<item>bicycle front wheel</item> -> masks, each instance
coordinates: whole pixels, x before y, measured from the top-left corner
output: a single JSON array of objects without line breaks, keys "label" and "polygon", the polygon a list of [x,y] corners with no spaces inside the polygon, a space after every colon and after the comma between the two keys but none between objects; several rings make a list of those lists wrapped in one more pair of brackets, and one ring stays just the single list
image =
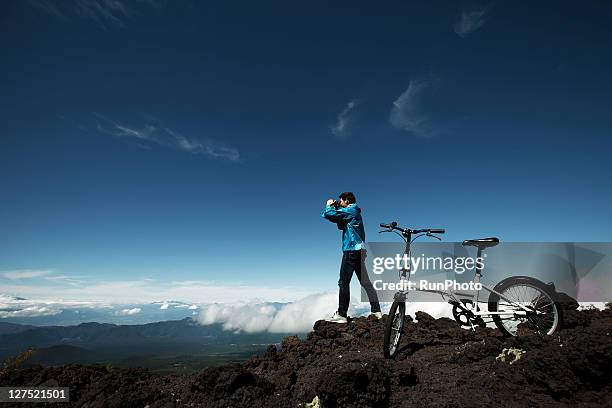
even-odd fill
[{"label": "bicycle front wheel", "polygon": [[397,353],[401,336],[405,321],[405,314],[406,306],[404,301],[399,301],[395,300],[390,309],[385,326],[384,341],[384,358],[393,358]]},{"label": "bicycle front wheel", "polygon": [[[520,334],[520,327],[526,328],[527,332],[532,331],[542,334],[551,335],[560,328],[562,320],[562,310],[560,306],[555,300],[555,294],[548,285],[534,278],[518,276],[510,278],[501,282],[493,289],[503,296],[500,296],[493,292],[489,299],[489,312],[505,312],[509,314],[497,315],[492,315],[494,323],[505,335],[516,336]],[[523,306],[527,309],[526,315]]]}]

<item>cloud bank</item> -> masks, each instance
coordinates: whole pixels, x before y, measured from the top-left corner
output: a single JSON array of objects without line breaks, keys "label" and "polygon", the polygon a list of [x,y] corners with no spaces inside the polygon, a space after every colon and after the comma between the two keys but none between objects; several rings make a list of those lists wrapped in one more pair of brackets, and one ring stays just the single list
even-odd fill
[{"label": "cloud bank", "polygon": [[198,322],[204,325],[216,323],[222,323],[225,330],[242,331],[249,333],[259,332],[288,333],[292,332],[301,333],[310,331],[314,322],[331,314],[337,306],[337,296],[334,292],[307,296],[295,302],[278,307],[270,303],[218,304],[207,305],[203,307],[198,317]]},{"label": "cloud bank", "polygon": [[[221,323],[224,329],[230,331],[243,331],[249,333],[261,332],[282,333],[305,333],[311,331],[314,323],[331,315],[337,309],[338,293],[327,293],[310,295],[291,303],[279,306],[268,303],[218,304],[204,305],[197,319],[200,324],[206,325],[216,323]],[[419,310],[423,310],[435,317],[452,317],[452,308],[447,302],[418,302],[407,304],[407,313],[412,315]],[[369,304],[360,302],[353,298],[350,304],[348,314],[352,316],[369,315]],[[382,306],[383,312],[389,311],[390,303]]]},{"label": "cloud bank", "polygon": [[54,300],[16,297],[0,293],[0,321],[4,320],[23,324],[32,319],[32,324],[39,325],[55,324],[60,325],[70,325],[90,321],[117,323],[123,324],[127,322],[143,324],[163,320],[174,320],[197,316],[199,305],[172,300],[165,300],[157,302],[151,302],[123,303],[119,304],[99,301],[74,301],[59,299]]},{"label": "cloud bank", "polygon": [[101,304],[97,304],[93,302],[80,302],[76,301],[28,299],[6,295],[0,293],[0,319],[16,317],[32,317],[56,315],[67,309],[73,309],[97,307],[108,307]]}]

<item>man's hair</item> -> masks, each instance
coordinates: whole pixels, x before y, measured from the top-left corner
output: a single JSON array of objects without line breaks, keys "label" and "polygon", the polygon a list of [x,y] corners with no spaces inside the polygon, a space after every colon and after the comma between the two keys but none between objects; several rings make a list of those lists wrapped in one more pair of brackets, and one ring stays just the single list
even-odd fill
[{"label": "man's hair", "polygon": [[350,204],[355,203],[356,201],[355,195],[351,192],[344,192],[339,195],[339,198],[344,200]]}]

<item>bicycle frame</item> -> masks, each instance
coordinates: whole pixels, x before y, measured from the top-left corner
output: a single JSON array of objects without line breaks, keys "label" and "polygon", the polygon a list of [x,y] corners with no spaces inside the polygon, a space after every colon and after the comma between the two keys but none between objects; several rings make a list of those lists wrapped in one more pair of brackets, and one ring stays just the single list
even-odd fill
[{"label": "bicycle frame", "polygon": [[[472,282],[481,284],[482,288],[489,292],[497,294],[500,298],[522,310],[494,312],[488,311],[478,311],[478,304],[483,300],[479,300],[480,290],[477,290],[473,295],[468,293],[454,292],[449,289],[445,291],[420,289],[413,289],[420,292],[435,293],[440,294],[445,301],[445,296],[449,298],[448,303],[463,305],[462,300],[470,300],[473,306],[473,310],[467,309],[475,316],[490,316],[494,315],[505,316],[526,316],[528,312],[533,313],[532,310],[517,302],[511,300],[491,287],[480,282],[482,275],[482,270],[476,264],[475,269],[475,274]],[[412,238],[412,230],[402,231],[402,235],[406,242],[405,253],[410,260],[411,255],[411,245],[413,241],[421,235]],[[411,263],[408,263],[408,268],[404,268],[400,269],[400,281],[403,287],[409,287],[402,281],[409,281],[411,273],[410,268]],[[406,300],[409,290],[399,290],[395,295],[394,300],[406,302]],[[477,258],[480,258],[482,254],[482,249],[478,246],[477,254]],[[458,296],[463,298],[459,300]]]}]

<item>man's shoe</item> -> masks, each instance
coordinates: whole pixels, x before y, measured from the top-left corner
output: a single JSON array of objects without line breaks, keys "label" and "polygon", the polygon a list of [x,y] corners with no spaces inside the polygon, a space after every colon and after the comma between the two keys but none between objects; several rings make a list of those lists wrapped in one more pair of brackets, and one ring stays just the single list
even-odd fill
[{"label": "man's shoe", "polygon": [[378,319],[381,319],[383,315],[382,312],[374,312],[370,314],[370,316],[374,316]]},{"label": "man's shoe", "polygon": [[344,316],[339,315],[336,311],[331,317],[325,319],[325,321],[329,322],[338,323],[347,323],[347,318]]}]

